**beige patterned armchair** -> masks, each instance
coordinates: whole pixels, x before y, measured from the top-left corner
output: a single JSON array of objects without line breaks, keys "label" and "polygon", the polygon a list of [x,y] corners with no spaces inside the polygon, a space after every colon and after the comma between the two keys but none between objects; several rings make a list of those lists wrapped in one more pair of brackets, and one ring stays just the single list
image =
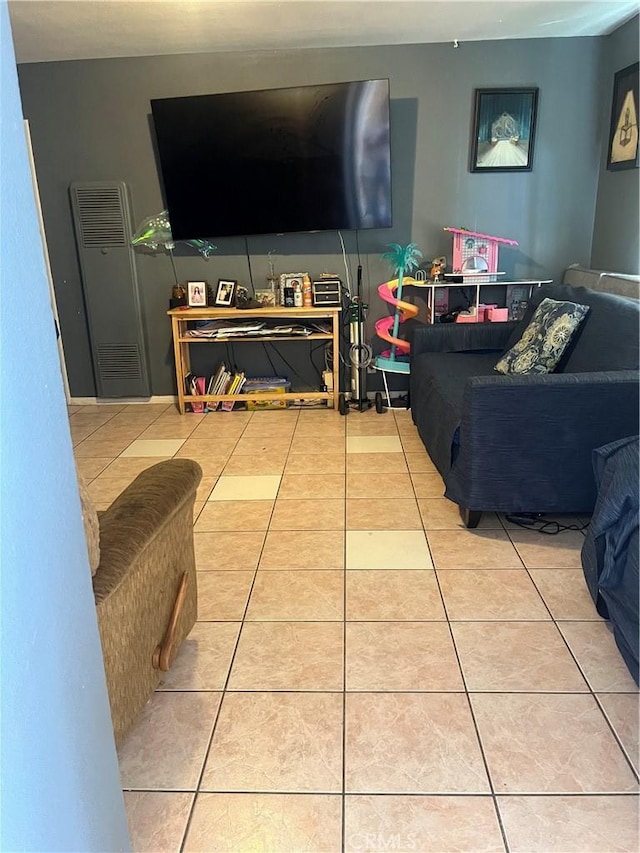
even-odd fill
[{"label": "beige patterned armchair", "polygon": [[193,510],[196,491],[203,473],[197,463],[187,459],[173,459],[155,464],[140,474],[99,518],[100,536],[100,559],[93,581],[99,627],[116,744],[120,744],[159,681],[163,671],[169,668],[178,648],[193,626],[197,613],[197,596],[193,533]]}]

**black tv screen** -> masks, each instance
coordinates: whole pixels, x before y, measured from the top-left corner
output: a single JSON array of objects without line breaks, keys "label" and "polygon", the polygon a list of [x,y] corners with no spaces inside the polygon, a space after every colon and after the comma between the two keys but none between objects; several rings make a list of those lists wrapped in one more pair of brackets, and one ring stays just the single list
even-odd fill
[{"label": "black tv screen", "polygon": [[389,127],[389,81],[384,79],[355,82],[151,100],[151,104],[165,193],[173,235],[176,240],[324,230],[380,228],[392,226]]}]

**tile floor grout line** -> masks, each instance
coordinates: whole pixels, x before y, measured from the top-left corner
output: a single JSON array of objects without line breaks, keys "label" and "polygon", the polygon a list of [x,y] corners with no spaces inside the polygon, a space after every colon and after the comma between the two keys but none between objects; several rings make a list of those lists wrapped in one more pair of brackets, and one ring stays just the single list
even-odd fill
[{"label": "tile floor grout line", "polygon": [[347,722],[346,716],[347,688],[347,517],[347,491],[348,485],[346,428],[345,431],[344,454],[345,458],[344,473],[344,505],[343,509],[344,525],[343,548],[343,644],[342,663],[343,667],[342,692],[342,718],[341,757],[342,761],[341,800],[341,853],[345,852],[346,842],[346,773],[347,746],[346,742],[347,734],[346,730]]},{"label": "tile floor grout line", "polygon": [[[223,706],[225,697],[228,693],[243,692],[293,692],[291,691],[235,691],[229,690],[229,683],[236,656],[243,632],[252,594],[258,574],[260,563],[273,517],[277,496],[273,501],[268,523],[264,534],[259,556],[253,573],[253,577],[247,597],[242,617],[240,621],[240,626],[229,664],[226,677],[211,733],[204,755],[203,763],[199,776],[194,797],[184,831],[180,848],[180,853],[184,850],[184,846],[186,842],[198,796],[201,792],[203,778],[213,742],[217,726]],[[285,467],[290,451],[292,437],[285,458]],[[281,474],[279,489],[281,484],[283,474]],[[242,435],[237,439],[236,446]],[[222,476],[222,472],[218,477]]]},{"label": "tile floor grout line", "polygon": [[[195,796],[199,793],[233,795],[267,795],[314,796],[318,795],[339,797],[340,793],[334,790],[323,789],[304,791],[284,788],[276,790],[267,789],[259,790],[248,788],[205,790],[198,792],[193,789],[177,787],[171,788],[142,786],[138,787],[129,786],[121,788],[124,793],[152,793],[185,794]],[[348,792],[347,796],[363,796],[382,799],[388,797],[409,796],[417,798],[471,798],[494,799],[494,795],[486,791],[410,791],[396,790],[372,792],[364,788]],[[560,791],[544,792],[537,791],[523,792],[501,792],[496,794],[496,798],[578,798],[583,799],[607,797],[622,798],[630,797],[636,800],[640,796],[637,791],[623,791],[607,790],[590,792],[579,791],[573,792]]]},{"label": "tile floor grout line", "polygon": [[[433,570],[445,615],[446,622],[463,683],[465,693],[484,767],[490,789],[492,801],[505,850],[508,853],[510,849],[504,825],[498,804],[497,797],[476,718],[474,713],[466,677],[463,669],[452,628],[451,622],[439,578],[435,559],[432,552],[425,521],[420,513],[426,540],[431,558]],[[520,559],[520,555],[511,543]]]},{"label": "tile floor grout line", "polygon": [[[599,700],[596,691],[593,687],[586,672],[573,651],[567,639],[554,618],[553,622],[568,652],[578,669],[584,680],[588,690],[584,692],[580,695],[590,695],[605,721],[606,725],[623,755],[626,762],[630,768],[636,782],[640,781],[640,768],[636,769],[627,751],[614,727],[610,721],[606,712]],[[586,621],[590,624],[588,620],[562,620],[567,622],[578,621]],[[634,693],[630,693],[626,695],[637,695]]]},{"label": "tile floor grout line", "polygon": [[209,691],[212,692],[220,692],[221,696],[218,704],[211,731],[204,753],[202,765],[195,788],[195,795],[190,809],[188,818],[185,827],[179,851],[183,853],[184,847],[193,816],[193,814],[200,790],[211,748],[227,691],[233,665],[242,634],[244,624],[244,620],[249,604],[250,598],[258,571],[256,567],[254,571],[254,575],[247,598],[240,626],[229,664],[224,684],[221,691]]},{"label": "tile floor grout line", "polygon": [[463,667],[443,594],[437,572],[434,571],[444,610],[448,629],[462,681],[467,704],[472,721],[477,741],[486,775],[497,820],[506,853],[510,850],[505,828],[503,824],[502,817],[499,810],[496,791],[490,770],[483,743],[471,700],[471,694],[468,688],[467,680]]},{"label": "tile floor grout line", "polygon": [[[622,741],[608,717],[605,710],[598,699],[596,692],[591,683],[586,672],[571,648],[569,643],[559,625],[551,610],[531,575],[530,569],[525,566],[528,575],[549,614],[553,624],[555,627],[571,658],[574,662],[587,687],[587,691],[583,692],[577,695],[591,695],[597,707],[603,716],[607,726],[614,738],[634,776],[636,782],[640,781],[640,768],[636,769],[622,742]],[[592,620],[559,620],[566,622],[572,622],[574,621],[592,623]],[[596,621],[592,624],[599,624]]]},{"label": "tile floor grout line", "polygon": [[[254,585],[257,576],[259,560],[253,572],[253,576],[246,601],[234,647],[230,658],[224,683],[209,738],[204,752],[202,764],[196,785],[194,796],[185,825],[178,853],[183,853],[186,842],[193,818],[194,812],[212,745],[229,683],[233,666],[244,628],[244,623]],[[263,540],[262,548],[266,539],[266,531]],[[251,422],[252,419],[248,419],[247,424]],[[216,483],[221,475],[219,473]]]},{"label": "tile floor grout line", "polygon": [[[640,760],[638,769],[634,766],[632,757],[629,754],[621,739],[616,731],[614,726],[610,720],[605,708],[601,702],[599,697],[595,690],[592,690],[591,693],[609,728],[623,753],[626,760],[630,767],[635,778],[636,782],[640,782]],[[637,693],[623,693],[619,695],[637,695]],[[613,695],[605,693],[607,691],[601,691],[605,695]]]}]

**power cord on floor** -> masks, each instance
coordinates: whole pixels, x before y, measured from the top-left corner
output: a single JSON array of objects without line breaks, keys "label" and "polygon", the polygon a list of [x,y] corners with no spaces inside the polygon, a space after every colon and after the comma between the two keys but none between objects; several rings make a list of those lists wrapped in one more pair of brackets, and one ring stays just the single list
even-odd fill
[{"label": "power cord on floor", "polygon": [[549,535],[555,535],[561,532],[572,530],[582,532],[589,526],[589,521],[582,525],[573,524],[563,525],[556,521],[545,521],[544,514],[540,513],[516,513],[504,515],[507,521],[524,529],[534,530],[537,532]]}]

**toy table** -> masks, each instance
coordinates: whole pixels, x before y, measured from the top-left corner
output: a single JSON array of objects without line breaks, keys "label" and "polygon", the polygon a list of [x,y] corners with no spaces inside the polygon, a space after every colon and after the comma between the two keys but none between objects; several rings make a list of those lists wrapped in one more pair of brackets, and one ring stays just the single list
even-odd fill
[{"label": "toy table", "polygon": [[445,287],[449,288],[460,287],[475,288],[475,296],[474,303],[477,307],[480,303],[480,289],[485,285],[528,285],[530,294],[534,287],[538,287],[544,284],[550,284],[553,280],[518,280],[502,281],[490,280],[501,273],[490,273],[485,275],[486,281],[476,281],[483,276],[476,271],[473,275],[474,282],[454,282],[447,280],[441,282],[423,281],[412,281],[410,286],[427,290],[427,322],[435,323],[435,289]]},{"label": "toy table", "polygon": [[[531,280],[495,281],[495,276],[501,273],[490,273],[485,275],[486,281],[477,280],[483,278],[482,273],[473,272],[474,282],[452,282],[446,280],[442,282],[424,281],[415,279],[405,280],[405,287],[415,287],[427,290],[427,322],[431,324],[435,323],[435,289],[443,287],[470,287],[475,288],[475,305],[480,304],[480,288],[488,284],[493,285],[497,284],[504,285],[529,285],[529,295],[534,287],[538,287],[544,284],[549,284],[553,280]],[[373,368],[382,374],[387,406],[391,408],[391,403],[386,374],[391,373],[406,375],[410,374],[410,365],[408,361],[385,359],[378,357],[373,363]],[[380,401],[376,398],[376,409],[380,411]]]}]

